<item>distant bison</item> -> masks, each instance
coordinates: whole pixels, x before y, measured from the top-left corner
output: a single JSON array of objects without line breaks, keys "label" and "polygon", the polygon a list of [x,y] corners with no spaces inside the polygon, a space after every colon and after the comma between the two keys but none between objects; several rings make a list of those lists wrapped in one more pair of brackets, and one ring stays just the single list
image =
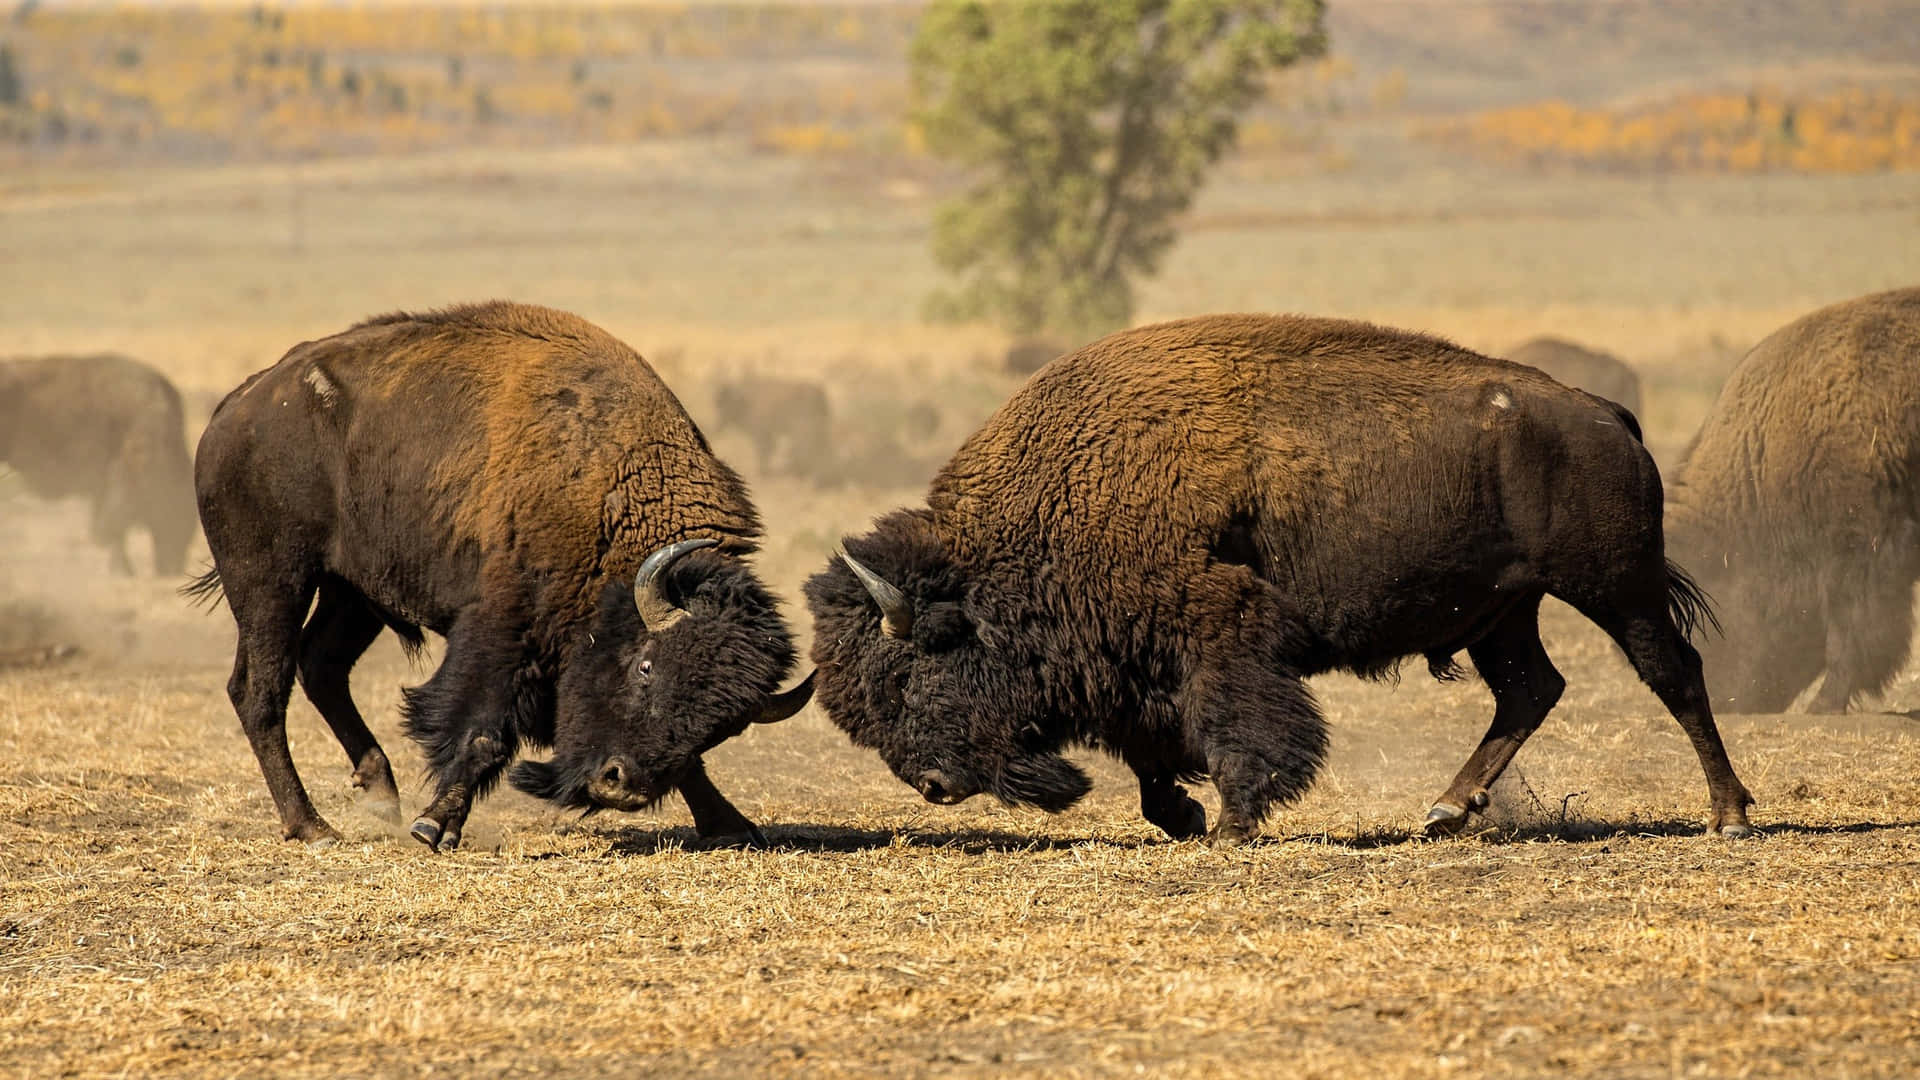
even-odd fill
[{"label": "distant bison", "polygon": [[1638,417],[1642,409],[1641,385],[1636,371],[1614,356],[1553,337],[1537,337],[1508,352],[1508,359],[1538,368],[1564,384],[1584,390],[1622,405]]},{"label": "distant bison", "polygon": [[1751,712],[1779,712],[1825,671],[1810,707],[1817,712],[1842,712],[1861,696],[1882,692],[1905,663],[1911,642],[1913,586],[1920,575],[1920,298],[1918,287],[1858,298],[1814,312],[1773,333],[1754,347],[1732,372],[1682,464],[1668,498],[1667,519],[1673,550],[1693,566],[1728,618],[1725,640],[1704,646],[1708,679],[1720,708]]},{"label": "distant bison", "polygon": [[126,548],[128,531],[145,527],[151,538],[156,574],[182,575],[194,529],[192,468],[187,449],[181,395],[163,374],[125,356],[102,354],[46,357],[0,361],[0,462],[14,469],[30,492],[47,499],[82,495],[90,501],[91,538],[108,548],[110,568],[116,573],[134,573]]},{"label": "distant bison", "polygon": [[1008,373],[1021,376],[1030,375],[1050,361],[1066,352],[1066,348],[1054,342],[1038,339],[1022,339],[1009,346],[1003,357],[1003,367]]},{"label": "distant bison", "polygon": [[700,756],[753,722],[783,719],[804,705],[812,684],[775,693],[795,659],[790,636],[770,595],[746,564],[761,528],[742,481],[714,455],[679,403],[638,354],[591,324],[560,311],[496,302],[424,314],[390,314],[295,348],[226,397],[203,434],[195,469],[200,512],[216,565],[195,591],[224,590],[240,635],[229,691],[290,839],[324,843],[337,835],[312,807],[288,753],[284,710],[295,675],[352,760],[354,780],[381,810],[397,816],[397,793],[387,759],[348,695],[349,669],[385,626],[417,648],[423,627],[447,638],[440,670],[404,697],[407,732],[424,745],[438,788],[411,831],[432,848],[457,847],[472,801],[490,789],[523,742],[556,747],[551,763],[522,762],[512,770],[516,787],[570,808],[635,810],[679,789],[702,836],[758,834],[708,780]]},{"label": "distant bison", "polygon": [[1344,321],[1294,317],[1210,316],[1133,330],[1102,339],[1044,367],[964,444],[933,482],[925,508],[893,511],[807,583],[819,699],[835,723],[934,803],[955,803],[979,792],[1057,812],[1080,799],[1090,782],[1060,751],[1078,744],[1114,753],[1138,775],[1143,816],[1176,838],[1203,833],[1205,812],[1179,785],[1210,775],[1222,799],[1215,843],[1246,840],[1275,805],[1302,794],[1321,765],[1328,736],[1304,678],[1336,668],[1378,677],[1418,653],[1441,678],[1454,675],[1453,655],[1464,648],[1497,699],[1491,728],[1427,818],[1431,832],[1457,830],[1564,689],[1536,630],[1541,597],[1559,596],[1607,630],[1690,736],[1709,782],[1714,832],[1745,834],[1750,798],[1724,754],[1688,631],[1710,615],[1698,591],[1663,555],[1660,479],[1628,413],[1522,366],[1480,356],[1434,338]]},{"label": "distant bison", "polygon": [[745,434],[754,446],[757,466],[762,473],[806,477],[819,477],[833,467],[830,406],[824,388],[817,382],[773,376],[746,376],[716,385],[714,431],[736,430]]}]

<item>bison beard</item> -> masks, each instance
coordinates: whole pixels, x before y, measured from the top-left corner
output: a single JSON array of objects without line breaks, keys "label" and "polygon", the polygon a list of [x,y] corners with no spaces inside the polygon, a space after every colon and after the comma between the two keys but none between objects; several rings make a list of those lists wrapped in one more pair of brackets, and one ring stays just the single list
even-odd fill
[{"label": "bison beard", "polygon": [[1180,785],[1210,776],[1223,806],[1211,839],[1229,845],[1251,837],[1272,809],[1303,794],[1327,755],[1326,727],[1304,679],[1334,669],[1380,678],[1414,655],[1447,678],[1464,650],[1496,699],[1492,725],[1427,817],[1430,833],[1459,830],[1565,687],[1540,643],[1536,612],[1544,595],[1562,598],[1607,631],[1691,738],[1709,786],[1712,832],[1744,836],[1751,799],[1724,755],[1688,632],[1712,617],[1698,588],[1663,556],[1659,477],[1629,412],[1522,366],[1480,356],[1433,338],[1336,320],[1217,315],[1119,333],[1047,364],[964,445],[932,483],[926,506],[887,514],[806,583],[820,700],[832,720],[931,801],[946,803],[983,789],[1008,801],[1060,811],[1086,794],[1087,778],[1058,754],[1081,745],[1116,755],[1138,776],[1142,815],[1177,839],[1202,834],[1206,815]]}]

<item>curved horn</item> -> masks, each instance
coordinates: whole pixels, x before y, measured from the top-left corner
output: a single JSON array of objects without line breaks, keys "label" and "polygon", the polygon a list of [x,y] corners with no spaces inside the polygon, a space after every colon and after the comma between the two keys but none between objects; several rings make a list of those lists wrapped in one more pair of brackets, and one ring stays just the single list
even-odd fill
[{"label": "curved horn", "polygon": [[913,620],[912,607],[902,592],[870,570],[843,549],[839,555],[873,598],[882,613],[884,632],[892,638],[910,640]]},{"label": "curved horn", "polygon": [[808,703],[813,692],[817,669],[798,684],[788,690],[770,696],[752,718],[752,722],[759,724],[775,723],[789,718],[796,714]]},{"label": "curved horn", "polygon": [[686,617],[687,612],[669,601],[660,590],[657,576],[680,558],[691,551],[718,545],[718,541],[710,538],[698,538],[667,545],[651,553],[642,563],[636,575],[634,586],[635,603],[643,623],[650,632],[661,632]]}]

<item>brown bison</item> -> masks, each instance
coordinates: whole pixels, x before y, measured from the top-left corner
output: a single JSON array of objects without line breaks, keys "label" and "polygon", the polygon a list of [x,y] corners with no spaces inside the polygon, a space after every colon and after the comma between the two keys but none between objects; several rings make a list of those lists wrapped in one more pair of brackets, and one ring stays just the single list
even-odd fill
[{"label": "brown bison", "polygon": [[1593,350],[1554,337],[1537,337],[1515,348],[1506,355],[1509,360],[1538,368],[1566,385],[1578,388],[1624,406],[1637,417],[1641,414],[1642,404],[1640,380],[1635,370],[1610,354]]},{"label": "brown bison", "polygon": [[126,548],[129,530],[139,527],[150,533],[156,574],[182,575],[194,529],[192,470],[187,448],[181,396],[165,375],[124,355],[103,354],[46,357],[0,361],[0,461],[17,473],[29,491],[43,498],[83,496],[89,500],[91,539],[107,547],[112,572],[134,573]]},{"label": "brown bison", "polygon": [[758,834],[708,780],[700,756],[755,721],[781,720],[805,704],[811,683],[776,694],[795,657],[789,633],[770,595],[746,563],[761,529],[745,488],[638,354],[593,325],[560,311],[496,302],[424,314],[390,314],[292,349],[274,366],[249,378],[218,407],[201,440],[195,469],[200,512],[216,566],[195,588],[206,595],[223,588],[240,636],[229,691],[290,839],[324,843],[337,835],[313,808],[288,753],[284,711],[295,676],[352,761],[354,781],[383,812],[396,816],[398,798],[388,761],[348,694],[349,669],[385,626],[417,648],[425,628],[447,640],[439,671],[405,695],[406,730],[424,746],[437,788],[411,833],[436,850],[457,846],[472,801],[489,790],[523,743],[556,748],[551,762],[521,762],[511,774],[515,787],[571,808],[636,810],[680,790],[702,836]]},{"label": "brown bison", "polygon": [[753,443],[758,469],[765,474],[810,477],[823,476],[833,468],[830,407],[824,388],[816,382],[773,376],[750,376],[719,383],[715,388],[714,431],[738,430]]},{"label": "brown bison", "polygon": [[1413,654],[1445,678],[1463,648],[1497,699],[1491,728],[1427,817],[1431,832],[1458,829],[1564,689],[1539,639],[1536,614],[1543,595],[1564,599],[1609,633],[1692,739],[1710,788],[1713,832],[1746,834],[1749,797],[1724,754],[1688,631],[1711,615],[1690,580],[1663,555],[1660,478],[1628,412],[1526,367],[1477,355],[1435,338],[1338,320],[1222,314],[1115,333],[1045,366],[964,444],[932,483],[926,507],[892,512],[807,583],[819,697],[834,722],[933,803],[954,803],[979,792],[1057,812],[1080,799],[1090,782],[1060,751],[1076,744],[1114,753],[1138,775],[1143,816],[1176,838],[1203,833],[1206,815],[1179,784],[1211,776],[1223,804],[1212,840],[1232,844],[1252,835],[1273,806],[1300,795],[1322,762],[1328,736],[1304,678],[1336,668],[1379,677]]},{"label": "brown bison", "polygon": [[1913,630],[1912,591],[1920,572],[1920,317],[1920,287],[1861,297],[1808,314],[1765,338],[1734,369],[1686,456],[1668,496],[1667,521],[1673,551],[1694,569],[1726,614],[1726,637],[1704,646],[1709,682],[1720,708],[1748,712],[1782,711],[1824,672],[1810,707],[1817,712],[1841,712],[1861,696],[1882,692],[1907,659]]}]

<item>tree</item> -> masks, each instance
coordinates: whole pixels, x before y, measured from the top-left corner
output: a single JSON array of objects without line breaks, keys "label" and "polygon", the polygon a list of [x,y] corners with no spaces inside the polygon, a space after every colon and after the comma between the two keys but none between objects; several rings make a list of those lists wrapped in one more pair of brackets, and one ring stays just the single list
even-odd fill
[{"label": "tree", "polygon": [[1052,331],[1083,339],[1128,323],[1134,306],[1133,280],[1153,274],[1175,238],[1172,218],[1189,206],[1209,167],[1235,142],[1238,117],[1262,92],[1266,72],[1325,51],[1324,0],[937,0],[927,9],[910,50],[916,120],[931,152],[971,168],[975,183],[935,213],[932,253],[940,267],[963,277],[958,287],[930,297],[928,315],[951,320],[993,319],[1018,333]]}]

